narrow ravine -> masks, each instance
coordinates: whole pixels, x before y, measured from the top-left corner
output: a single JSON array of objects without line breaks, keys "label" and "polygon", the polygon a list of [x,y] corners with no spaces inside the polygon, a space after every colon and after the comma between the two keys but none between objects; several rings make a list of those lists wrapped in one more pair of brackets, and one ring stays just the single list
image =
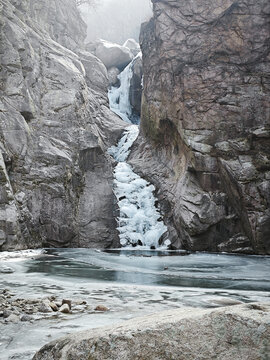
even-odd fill
[{"label": "narrow ravine", "polygon": [[[166,232],[167,228],[163,222],[159,209],[154,205],[158,202],[154,195],[155,187],[135,173],[132,168],[126,161],[129,155],[131,147],[138,135],[139,131],[138,125],[130,125],[124,133],[117,146],[111,147],[108,151],[118,163],[114,171],[114,189],[120,211],[120,215],[118,219],[118,228],[121,246],[126,247],[134,247],[138,246],[153,249],[161,247],[159,241],[162,235]],[[111,110],[118,114],[124,121],[131,123],[132,109],[129,100],[129,94],[130,80],[132,76],[132,63],[130,63],[119,76],[120,84],[119,88],[112,87],[108,92]],[[170,245],[170,240],[167,239],[162,246],[166,248]]]}]

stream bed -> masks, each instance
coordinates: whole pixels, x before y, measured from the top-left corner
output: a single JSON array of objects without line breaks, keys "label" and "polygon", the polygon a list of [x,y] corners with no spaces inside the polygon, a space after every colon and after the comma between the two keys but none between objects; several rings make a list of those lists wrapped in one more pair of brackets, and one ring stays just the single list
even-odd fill
[{"label": "stream bed", "polygon": [[[90,249],[46,249],[48,250],[11,253],[0,253],[0,300],[3,301],[4,293],[9,294],[5,301],[16,303],[20,298],[34,303],[50,297],[57,300],[68,299],[72,301],[72,313],[67,314],[51,312],[50,313],[34,312],[31,317],[31,321],[8,322],[2,315],[0,319],[0,360],[15,359],[29,360],[41,346],[48,342],[76,331],[108,325],[135,317],[164,310],[188,306],[209,308],[227,305],[236,302],[251,302],[255,301],[270,302],[270,256],[247,256],[220,254],[194,253],[187,255],[180,251],[130,250],[132,249],[102,251]],[[94,309],[99,305],[107,307],[109,311],[101,312]]]}]

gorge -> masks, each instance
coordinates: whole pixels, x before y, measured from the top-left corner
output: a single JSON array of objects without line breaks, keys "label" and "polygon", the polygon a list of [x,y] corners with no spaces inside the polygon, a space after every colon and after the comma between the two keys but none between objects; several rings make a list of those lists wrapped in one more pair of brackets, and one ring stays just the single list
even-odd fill
[{"label": "gorge", "polygon": [[[87,29],[75,0],[0,0],[1,27],[0,66],[0,320],[0,353],[4,360],[19,359],[117,359],[143,358],[167,360],[196,358],[203,346],[206,359],[268,359],[269,348],[270,200],[270,8],[267,0],[236,1],[230,0],[152,0],[152,18],[141,25],[140,46],[131,38],[121,45],[100,39],[85,43]],[[75,329],[87,331],[74,336]],[[107,329],[87,330],[107,325]],[[150,317],[135,319],[153,313]]]},{"label": "gorge", "polygon": [[[141,43],[143,62],[143,95],[140,134],[133,147],[128,161],[136,172],[155,185],[172,248],[204,251],[269,254],[269,185],[269,29],[267,4],[262,1],[254,3],[217,2],[214,11],[208,3],[181,4],[177,1],[153,1],[153,18],[141,28]],[[2,180],[0,245],[2,250],[45,247],[120,247],[117,229],[117,208],[113,191],[113,166],[106,150],[117,143],[126,125],[109,110],[107,95],[108,80],[106,67],[94,54],[102,58],[111,74],[108,65],[102,56],[107,45],[88,45],[86,51],[83,44],[86,29],[73,0],[58,3],[52,0],[45,3],[6,0],[1,2],[1,12],[4,20],[1,25],[2,39],[1,72],[2,81],[1,120],[1,176]],[[128,65],[120,75],[130,82],[132,65]],[[126,93],[123,105],[132,117],[131,109],[127,108],[132,95]],[[126,49],[126,58],[132,59],[132,50]],[[134,118],[137,124],[140,108],[140,101]]]}]

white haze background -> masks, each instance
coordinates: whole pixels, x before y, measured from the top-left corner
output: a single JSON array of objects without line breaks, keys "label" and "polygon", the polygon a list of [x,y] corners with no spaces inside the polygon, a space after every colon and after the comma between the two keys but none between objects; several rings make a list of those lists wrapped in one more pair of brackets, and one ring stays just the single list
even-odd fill
[{"label": "white haze background", "polygon": [[91,42],[99,38],[120,44],[122,44],[129,38],[133,38],[138,42],[141,23],[149,20],[152,15],[152,8],[150,0],[99,0],[98,4],[95,8],[91,8],[84,5],[80,6],[80,10],[83,18],[87,25],[87,41]]}]

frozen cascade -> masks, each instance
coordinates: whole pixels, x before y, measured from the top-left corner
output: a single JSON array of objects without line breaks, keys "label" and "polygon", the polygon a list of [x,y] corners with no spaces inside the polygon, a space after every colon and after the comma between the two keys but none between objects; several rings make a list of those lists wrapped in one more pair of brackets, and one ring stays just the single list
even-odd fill
[{"label": "frozen cascade", "polygon": [[[139,245],[147,247],[158,248],[160,237],[165,233],[167,229],[162,220],[159,212],[155,205],[156,200],[153,194],[155,187],[143,179],[134,172],[131,167],[126,161],[133,143],[137,138],[139,130],[137,125],[132,125],[127,128],[117,146],[111,147],[108,151],[118,163],[115,169],[114,174],[115,194],[117,198],[120,211],[120,216],[118,220],[118,229],[120,236],[120,242],[122,246],[134,246]],[[170,245],[170,241],[166,240],[164,245],[166,247]]]},{"label": "frozen cascade", "polygon": [[[120,83],[120,87],[113,87],[113,86],[109,89],[108,94],[110,105],[111,110],[121,117],[125,122],[132,123],[131,119],[132,117],[132,109],[129,98],[129,94],[130,84],[133,73],[133,64],[136,58],[142,56],[141,51],[133,60],[118,76]],[[136,123],[138,123],[138,119],[136,119]]]}]

